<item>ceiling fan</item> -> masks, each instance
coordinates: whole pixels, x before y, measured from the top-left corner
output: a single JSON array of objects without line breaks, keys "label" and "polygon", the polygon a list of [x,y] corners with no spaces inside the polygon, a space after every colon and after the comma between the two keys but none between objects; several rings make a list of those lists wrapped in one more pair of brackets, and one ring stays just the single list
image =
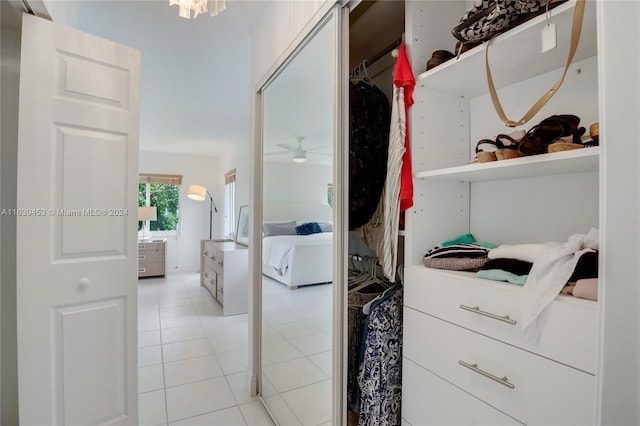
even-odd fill
[{"label": "ceiling fan", "polygon": [[297,137],[297,146],[292,146],[288,144],[282,143],[275,145],[277,146],[287,150],[288,151],[283,151],[264,154],[267,155],[275,155],[284,153],[290,151],[294,153],[293,161],[296,162],[301,163],[306,161],[306,153],[330,156],[330,154],[326,154],[312,151],[315,150],[325,148],[322,146],[306,149],[303,148],[302,143],[305,137]]}]

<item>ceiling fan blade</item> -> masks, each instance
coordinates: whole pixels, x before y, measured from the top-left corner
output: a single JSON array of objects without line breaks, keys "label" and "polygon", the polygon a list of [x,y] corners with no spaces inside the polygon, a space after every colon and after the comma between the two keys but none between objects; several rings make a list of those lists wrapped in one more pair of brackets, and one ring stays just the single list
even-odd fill
[{"label": "ceiling fan blade", "polygon": [[323,149],[328,148],[331,146],[329,145],[320,145],[322,146],[317,146],[310,148],[304,149],[307,151],[311,151]]},{"label": "ceiling fan blade", "polygon": [[316,155],[320,155],[329,157],[333,157],[333,155],[331,154],[322,153],[318,152],[308,152],[308,154]]},{"label": "ceiling fan blade", "polygon": [[274,152],[264,153],[265,156],[278,155],[290,155],[290,152],[288,151],[276,151],[278,152]]},{"label": "ceiling fan blade", "polygon": [[289,144],[279,143],[281,144],[277,144],[276,146],[292,151],[294,151],[298,148],[288,145]]}]

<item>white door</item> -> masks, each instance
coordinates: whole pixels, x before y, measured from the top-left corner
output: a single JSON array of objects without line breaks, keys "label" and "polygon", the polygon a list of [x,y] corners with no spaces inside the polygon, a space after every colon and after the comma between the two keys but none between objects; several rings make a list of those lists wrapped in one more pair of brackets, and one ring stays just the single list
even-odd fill
[{"label": "white door", "polygon": [[23,24],[20,85],[18,175],[17,263],[18,355],[20,421],[22,425],[137,424],[137,190],[140,56],[138,51],[25,14]]}]

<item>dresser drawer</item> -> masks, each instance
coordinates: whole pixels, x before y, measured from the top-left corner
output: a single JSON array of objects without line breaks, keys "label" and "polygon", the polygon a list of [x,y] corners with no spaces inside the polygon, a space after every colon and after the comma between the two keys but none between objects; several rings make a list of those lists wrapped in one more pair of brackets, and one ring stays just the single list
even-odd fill
[{"label": "dresser drawer", "polygon": [[218,276],[217,281],[217,286],[216,299],[222,304],[224,304],[223,300],[224,298],[224,280],[222,276]]},{"label": "dresser drawer", "polygon": [[138,243],[138,251],[141,252],[156,252],[160,251],[164,252],[165,248],[165,243],[162,241],[158,242],[148,242]]},{"label": "dresser drawer", "polygon": [[159,251],[151,251],[148,250],[144,251],[138,251],[138,259],[139,263],[146,262],[164,262],[165,258],[165,250]]},{"label": "dresser drawer", "polygon": [[[562,295],[557,297],[542,313],[538,319],[539,337],[535,342],[524,336],[520,324],[520,295],[523,288],[519,286],[476,278],[474,273],[445,271],[421,267],[406,268],[405,305],[453,323],[585,371],[594,374],[596,370],[597,318],[597,303]],[[508,316],[511,323],[481,315],[478,311],[463,309],[474,308],[501,317]]]},{"label": "dresser drawer", "polygon": [[216,274],[212,271],[208,269],[204,272],[203,277],[203,283],[205,287],[209,290],[212,295],[215,295],[217,290],[216,289]]},{"label": "dresser drawer", "polygon": [[512,425],[521,425],[521,423],[499,411],[462,390],[440,378],[406,358],[403,358],[402,405],[402,419],[412,425],[420,426],[435,425],[441,426],[478,425],[491,425],[495,426]]},{"label": "dresser drawer", "polygon": [[[595,376],[517,348],[411,309],[404,308],[404,339],[403,352],[404,356],[501,411],[526,424],[568,425],[586,425],[592,423],[595,400]],[[474,367],[494,376],[494,380],[467,366]],[[504,384],[495,381],[504,377]],[[572,330],[566,330],[568,336]],[[461,365],[460,361],[468,365]]]},{"label": "dresser drawer", "polygon": [[203,255],[205,259],[205,265],[211,269],[219,275],[223,275],[224,256],[224,252],[211,244],[205,244],[205,251]]},{"label": "dresser drawer", "polygon": [[165,276],[165,266],[164,261],[160,262],[142,262],[140,261],[138,265],[138,277],[159,276]]}]

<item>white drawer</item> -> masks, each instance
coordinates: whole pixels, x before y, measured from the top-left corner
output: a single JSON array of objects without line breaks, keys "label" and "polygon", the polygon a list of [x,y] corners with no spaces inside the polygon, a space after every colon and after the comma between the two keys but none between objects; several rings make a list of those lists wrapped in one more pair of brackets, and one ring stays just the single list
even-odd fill
[{"label": "white drawer", "polygon": [[[433,269],[418,266],[407,268],[405,272],[405,305],[453,323],[585,371],[594,374],[596,369],[597,321],[597,303],[562,295],[557,297],[542,313],[538,319],[540,334],[538,340],[534,342],[524,336],[520,326],[520,295],[523,288],[519,286],[476,278],[475,274],[466,272],[456,272]],[[460,305],[476,309],[502,317],[507,316],[517,323],[514,325],[470,311],[462,309]]]},{"label": "white drawer", "polygon": [[[595,402],[595,376],[517,348],[411,309],[404,308],[404,333],[403,352],[404,356],[510,416],[526,424],[563,425],[585,425],[593,423],[593,409]],[[515,387],[511,388],[459,364],[459,360],[472,365],[498,378],[503,378]]]},{"label": "white drawer", "polygon": [[511,425],[521,425],[521,423],[440,378],[406,358],[403,358],[402,407],[402,415],[403,421],[409,424],[418,426],[437,425],[441,426],[478,425],[490,425],[494,426]]}]

